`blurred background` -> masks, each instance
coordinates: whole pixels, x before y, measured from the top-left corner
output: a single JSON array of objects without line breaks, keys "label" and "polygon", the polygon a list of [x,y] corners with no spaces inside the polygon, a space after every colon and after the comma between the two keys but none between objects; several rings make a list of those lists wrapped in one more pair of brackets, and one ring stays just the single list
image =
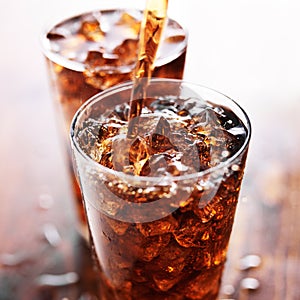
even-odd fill
[{"label": "blurred background", "polygon": [[[299,279],[299,271],[292,269],[290,274],[291,263],[281,265],[274,271],[271,266],[278,259],[286,259],[284,252],[293,253],[291,261],[299,263],[299,239],[295,239],[299,216],[300,156],[299,116],[300,102],[300,2],[296,0],[215,0],[206,1],[196,0],[169,0],[169,16],[183,24],[189,31],[189,42],[185,73],[185,79],[216,89],[236,100],[247,111],[252,122],[253,133],[238,222],[249,222],[247,230],[235,234],[242,239],[233,240],[234,245],[243,245],[241,252],[253,251],[265,253],[282,242],[289,246],[266,259],[267,271],[258,274],[275,274],[275,279],[269,285],[272,292],[269,297],[256,299],[297,299],[298,293],[286,283],[290,275],[293,283]],[[39,42],[39,37],[44,28],[49,24],[81,12],[108,6],[112,3],[121,4],[125,1],[99,0],[58,0],[44,1],[30,0],[24,1],[16,0],[2,5],[0,12],[0,210],[0,254],[38,249],[43,242],[40,234],[41,228],[46,222],[58,222],[61,237],[68,234],[68,226],[74,222],[72,202],[67,200],[72,197],[64,166],[64,154],[61,148],[54,116],[55,111],[51,98],[45,64]],[[10,271],[0,259],[0,300],[11,299],[1,296],[6,276]],[[290,208],[281,215],[282,203],[290,198]],[[285,292],[274,289],[278,281],[284,282]],[[144,8],[145,1],[126,0],[128,5],[137,2]],[[249,200],[260,204],[258,210],[251,205],[249,211]],[[63,211],[64,215],[57,218],[57,210]],[[250,211],[254,212],[250,219],[245,213]],[[242,236],[252,228],[252,235]],[[37,218],[32,212],[42,211]],[[40,255],[40,250],[32,250],[36,255]],[[278,240],[278,236],[285,236],[284,241]],[[266,230],[271,230],[272,234],[266,236]],[[46,205],[56,208],[45,210]],[[292,239],[297,244],[289,244]],[[281,279],[280,272],[286,274]],[[268,248],[264,243],[268,239]],[[29,272],[25,267],[24,273]]]}]

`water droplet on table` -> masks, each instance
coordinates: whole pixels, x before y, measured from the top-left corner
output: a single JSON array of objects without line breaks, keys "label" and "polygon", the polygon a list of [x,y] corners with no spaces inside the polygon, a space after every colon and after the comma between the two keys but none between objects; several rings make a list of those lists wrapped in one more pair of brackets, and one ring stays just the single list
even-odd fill
[{"label": "water droplet on table", "polygon": [[70,272],[68,273],[56,275],[50,274],[43,274],[36,278],[36,284],[40,286],[60,287],[63,286],[74,284],[78,282],[79,278],[78,274],[74,272]]},{"label": "water droplet on table", "polygon": [[240,285],[241,289],[251,290],[255,290],[259,288],[260,284],[258,280],[254,278],[249,278],[251,277],[242,279]]},{"label": "water droplet on table", "polygon": [[17,266],[25,262],[29,258],[22,252],[18,252],[20,253],[4,253],[0,255],[0,265],[11,267]]},{"label": "water droplet on table", "polygon": [[56,247],[61,243],[62,239],[58,231],[58,230],[54,224],[48,223],[43,225],[43,232],[44,236],[49,244],[54,247]]},{"label": "water droplet on table", "polygon": [[50,194],[44,193],[45,194],[40,194],[38,198],[38,204],[41,209],[47,210],[51,208],[53,206],[54,200],[52,196]]},{"label": "water droplet on table", "polygon": [[240,259],[240,262],[239,269],[244,271],[250,269],[250,268],[254,268],[260,266],[261,262],[261,258],[257,255],[248,255]]},{"label": "water droplet on table", "polygon": [[222,289],[223,294],[228,295],[226,296],[230,296],[234,294],[235,293],[235,289],[233,285],[227,284],[228,285],[224,285],[224,287]]}]

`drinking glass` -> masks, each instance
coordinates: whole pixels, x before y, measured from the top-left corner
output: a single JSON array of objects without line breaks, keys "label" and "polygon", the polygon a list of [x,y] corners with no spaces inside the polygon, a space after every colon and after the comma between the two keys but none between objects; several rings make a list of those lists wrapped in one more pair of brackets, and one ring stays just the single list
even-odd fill
[{"label": "drinking glass", "polygon": [[96,254],[96,262],[100,270],[100,298],[110,300],[141,299],[216,299],[219,291],[229,241],[242,182],[251,133],[250,121],[244,110],[233,100],[221,93],[197,84],[173,79],[152,79],[146,89],[142,113],[134,122],[138,127],[136,136],[127,136],[132,120],[128,120],[132,82],[127,82],[108,89],[94,96],[81,106],[73,118],[70,134],[74,165],[82,191],[86,214]]}]

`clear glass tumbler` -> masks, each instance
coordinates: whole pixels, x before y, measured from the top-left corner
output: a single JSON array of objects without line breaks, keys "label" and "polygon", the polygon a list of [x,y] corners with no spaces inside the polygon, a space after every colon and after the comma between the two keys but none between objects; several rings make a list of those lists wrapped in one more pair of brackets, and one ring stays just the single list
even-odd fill
[{"label": "clear glass tumbler", "polygon": [[136,299],[140,300],[153,299],[216,299],[218,294],[243,176],[251,132],[249,117],[238,104],[223,94],[205,87],[180,80],[168,79],[152,79],[147,88],[147,94],[143,102],[142,113],[134,123],[138,126],[135,136],[127,136],[128,128],[132,124],[132,120],[128,120],[129,101],[132,88],[132,81],[120,84],[94,96],[79,108],[71,124],[71,143],[74,163],[83,196],[86,214],[96,254],[97,262],[100,269],[101,299]]}]

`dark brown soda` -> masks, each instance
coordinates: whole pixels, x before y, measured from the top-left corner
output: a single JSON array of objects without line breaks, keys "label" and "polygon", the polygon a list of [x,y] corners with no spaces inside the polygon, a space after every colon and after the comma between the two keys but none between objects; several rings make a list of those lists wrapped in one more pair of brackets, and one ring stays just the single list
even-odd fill
[{"label": "dark brown soda", "polygon": [[[209,103],[199,101],[195,99],[178,99],[165,97],[160,99],[143,99],[144,107],[141,116],[138,136],[133,140],[126,137],[128,122],[126,112],[129,108],[129,104],[116,106],[114,111],[99,120],[90,120],[80,139],[80,146],[92,159],[110,169],[135,177],[143,176],[156,177],[162,182],[166,178],[175,177],[173,184],[165,185],[158,183],[146,186],[142,185],[138,186],[118,176],[97,183],[97,192],[93,191],[93,195],[99,191],[99,200],[87,198],[91,191],[85,191],[88,218],[102,275],[101,300],[146,300],[150,299],[205,300],[215,300],[218,294],[239,193],[244,170],[247,148],[242,152],[240,157],[223,168],[209,172],[235,155],[242,147],[246,139],[247,129],[234,113],[225,107],[215,107]],[[195,174],[202,171],[202,176],[182,180],[180,176]],[[139,213],[144,204],[143,215]],[[223,170],[217,177],[213,176]]]}]

